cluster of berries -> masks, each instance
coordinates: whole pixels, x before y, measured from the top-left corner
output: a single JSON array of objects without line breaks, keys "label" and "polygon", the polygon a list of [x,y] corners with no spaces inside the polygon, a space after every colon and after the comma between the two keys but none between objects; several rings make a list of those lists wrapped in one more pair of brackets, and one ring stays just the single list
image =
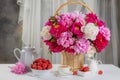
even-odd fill
[{"label": "cluster of berries", "polygon": [[81,66],[79,70],[83,72],[88,72],[89,71],[89,67],[87,66]]},{"label": "cluster of berries", "polygon": [[52,68],[52,65],[50,61],[42,58],[38,58],[40,59],[36,59],[35,62],[34,60],[32,65],[31,63],[31,67],[32,69],[41,70],[48,70]]},{"label": "cluster of berries", "polygon": [[[79,69],[79,71],[86,72],[90,71],[89,67],[87,66],[81,66]],[[103,71],[102,70],[98,70],[97,74],[98,72],[98,75],[102,75],[103,73]],[[75,72],[74,70],[73,75],[78,75],[76,70]]]}]

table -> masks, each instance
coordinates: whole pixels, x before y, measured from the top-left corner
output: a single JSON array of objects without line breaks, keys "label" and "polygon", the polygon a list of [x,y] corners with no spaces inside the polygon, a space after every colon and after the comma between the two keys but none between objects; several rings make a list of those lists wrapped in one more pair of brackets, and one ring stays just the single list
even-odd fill
[{"label": "table", "polygon": [[[57,77],[52,74],[50,75],[46,75],[46,77],[45,78],[39,77],[35,77],[30,75],[30,73],[29,73],[22,75],[18,75],[10,72],[10,68],[7,66],[13,66],[13,64],[0,64],[0,80],[120,80],[120,69],[117,67],[111,64],[104,64],[98,65],[99,69],[101,69],[105,72],[104,73],[103,75],[99,75],[92,77],[88,77],[74,76],[64,77],[66,76],[62,77]],[[57,68],[58,65],[59,67],[59,64],[54,64],[53,66],[53,70],[54,72]]]}]

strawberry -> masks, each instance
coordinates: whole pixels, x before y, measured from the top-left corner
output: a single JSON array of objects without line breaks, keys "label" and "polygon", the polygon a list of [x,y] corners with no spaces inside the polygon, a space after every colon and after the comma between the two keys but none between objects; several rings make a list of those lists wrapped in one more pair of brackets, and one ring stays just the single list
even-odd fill
[{"label": "strawberry", "polygon": [[34,63],[38,63],[38,61],[36,59],[33,63],[34,65]]},{"label": "strawberry", "polygon": [[98,72],[99,75],[102,75],[103,73],[102,69],[101,71],[100,69]]},{"label": "strawberry", "polygon": [[46,61],[47,60],[43,59],[42,62],[45,63]]},{"label": "strawberry", "polygon": [[37,65],[42,65],[44,63],[41,61],[37,63],[39,64]]},{"label": "strawberry", "polygon": [[45,62],[44,64],[43,62],[42,67],[47,68],[47,64]]},{"label": "strawberry", "polygon": [[34,60],[32,65],[31,63],[31,67],[32,69],[43,70],[51,69],[52,67],[52,65],[49,60],[46,60],[42,58],[40,58],[36,59],[35,62]]},{"label": "strawberry", "polygon": [[51,69],[52,68],[52,64],[49,64],[47,68],[47,69]]},{"label": "strawberry", "polygon": [[40,66],[43,64],[39,63],[36,65]]},{"label": "strawberry", "polygon": [[42,70],[42,67],[40,66],[38,66],[38,70]]},{"label": "strawberry", "polygon": [[84,67],[82,65],[79,70],[82,71],[84,70]]},{"label": "strawberry", "polygon": [[89,67],[87,66],[83,67],[85,66],[81,66],[79,70],[85,72],[89,71]]},{"label": "strawberry", "polygon": [[42,58],[38,58],[37,61],[38,62],[42,62],[43,59]]},{"label": "strawberry", "polygon": [[33,64],[31,64],[31,68],[33,68]]},{"label": "strawberry", "polygon": [[44,62],[44,63],[48,65],[49,64],[47,60]]},{"label": "strawberry", "polygon": [[73,75],[78,75],[77,71],[75,71],[74,70]]},{"label": "strawberry", "polygon": [[38,66],[35,64],[33,64],[32,67],[34,69]]},{"label": "strawberry", "polygon": [[51,64],[49,60],[46,60],[48,64]]},{"label": "strawberry", "polygon": [[42,67],[42,70],[46,70],[46,68],[44,67]]},{"label": "strawberry", "polygon": [[89,71],[89,67],[86,66],[86,68],[85,66],[83,71],[85,72]]}]

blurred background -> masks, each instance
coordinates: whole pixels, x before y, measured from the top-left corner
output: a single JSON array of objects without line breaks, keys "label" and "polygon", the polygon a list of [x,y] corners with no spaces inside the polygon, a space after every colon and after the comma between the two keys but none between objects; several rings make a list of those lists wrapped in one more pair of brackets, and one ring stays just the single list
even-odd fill
[{"label": "blurred background", "polygon": [[[0,63],[14,63],[17,61],[15,57],[14,58],[13,50],[16,48],[21,48],[26,45],[31,45],[31,47],[35,47],[38,55],[38,57],[43,57],[48,59],[52,61],[52,63],[60,63],[61,59],[60,54],[54,54],[52,55],[48,54],[48,49],[42,42],[40,38],[40,31],[42,27],[43,27],[46,20],[52,15],[54,15],[55,12],[58,7],[63,3],[69,1],[81,1],[85,3],[91,7],[97,15],[101,19],[106,22],[107,26],[110,28],[111,32],[111,41],[110,41],[108,46],[107,47],[103,52],[98,54],[97,57],[100,60],[104,63],[107,64],[113,64],[120,67],[120,48],[119,50],[120,44],[120,37],[119,33],[120,27],[119,20],[120,22],[120,10],[119,12],[120,4],[120,0],[0,0]],[[65,7],[59,12],[63,12],[80,11],[86,13],[88,12],[85,8],[80,5],[69,5]]]}]

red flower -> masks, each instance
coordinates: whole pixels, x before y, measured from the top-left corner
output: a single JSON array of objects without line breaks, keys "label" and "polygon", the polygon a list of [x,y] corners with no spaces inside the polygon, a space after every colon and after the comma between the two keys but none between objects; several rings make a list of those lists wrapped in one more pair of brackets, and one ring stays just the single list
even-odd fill
[{"label": "red flower", "polygon": [[97,25],[98,27],[105,26],[105,23],[103,21],[99,20],[97,20]]},{"label": "red flower", "polygon": [[50,18],[45,24],[45,26],[52,26],[53,25],[51,21],[50,22]]},{"label": "red flower", "polygon": [[60,44],[59,46],[56,41],[52,41],[54,42],[47,40],[45,42],[47,46],[48,44],[49,48],[51,51],[57,53],[55,52],[60,52],[64,49],[63,48]]},{"label": "red flower", "polygon": [[50,30],[50,34],[56,38],[59,38],[62,32],[63,32],[67,31],[67,27],[63,26],[63,25],[59,23],[57,24],[52,26]]},{"label": "red flower", "polygon": [[65,51],[70,53],[74,53],[75,52],[74,49],[69,48],[65,48]]},{"label": "red flower", "polygon": [[99,33],[96,38],[97,39],[93,41],[93,43],[96,48],[98,52],[100,52],[108,45],[108,41],[105,39],[103,35]]},{"label": "red flower", "polygon": [[96,23],[96,22],[98,19],[96,15],[97,14],[91,13],[87,14],[86,15],[86,22],[89,23]]},{"label": "red flower", "polygon": [[51,18],[49,19],[48,20],[45,24],[45,26],[53,26],[53,24],[57,22],[57,20],[55,16],[51,16],[53,17],[49,17]]},{"label": "red flower", "polygon": [[70,29],[73,33],[74,34],[79,38],[82,38],[83,36],[83,32],[81,32],[81,28],[82,24],[80,23],[74,23]]}]

